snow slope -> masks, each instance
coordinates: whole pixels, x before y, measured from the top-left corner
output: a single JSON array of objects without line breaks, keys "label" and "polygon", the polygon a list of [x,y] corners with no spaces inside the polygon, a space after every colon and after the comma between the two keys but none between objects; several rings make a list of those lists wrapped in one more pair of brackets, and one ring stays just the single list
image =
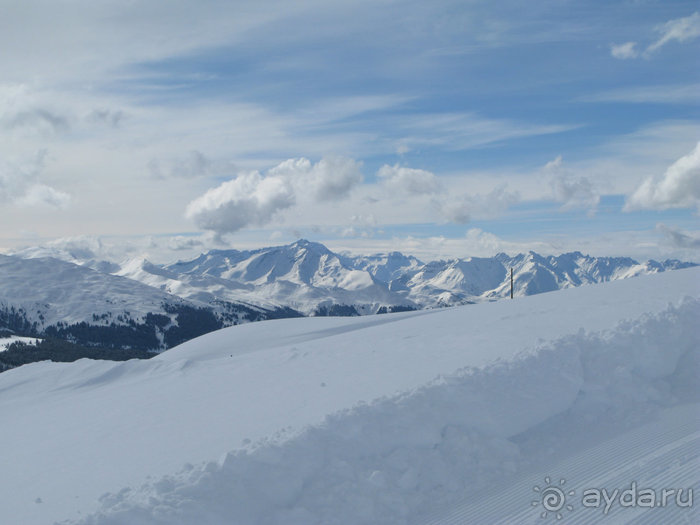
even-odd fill
[{"label": "snow slope", "polygon": [[103,273],[89,268],[48,257],[44,258],[23,259],[18,256],[0,256],[0,307],[5,306],[23,307],[32,321],[37,321],[40,326],[49,326],[58,322],[73,323],[92,320],[92,315],[113,314],[113,318],[128,311],[133,319],[140,319],[150,312],[163,312],[162,303],[179,304],[191,304],[176,296],[168,294],[130,279]]},{"label": "snow slope", "polygon": [[[28,258],[0,255],[0,328],[7,328],[24,335],[44,335],[78,341],[80,344],[160,350],[219,327],[260,319],[301,315],[288,309],[267,309],[239,302],[225,302],[213,296],[199,293],[188,299],[167,292],[134,279],[102,272],[88,267],[48,257]],[[151,271],[165,273],[163,270],[152,265]]]},{"label": "snow slope", "polygon": [[[700,314],[700,269],[695,268],[528,297],[470,306],[359,318],[308,318],[258,322],[217,331],[188,342],[147,361],[110,362],[36,363],[0,374],[0,448],[13,452],[3,458],[3,471],[13,475],[0,477],[0,507],[10,522],[32,525],[62,521],[87,524],[267,523],[304,524],[421,523],[445,507],[459,512],[465,496],[480,490],[507,488],[513,479],[549,462],[559,463],[588,448],[605,443],[657,417],[670,417],[675,425],[689,422],[668,410],[694,410],[700,399],[697,382],[700,339],[696,324]],[[682,480],[698,484],[697,456],[687,453],[675,459],[692,474]],[[646,467],[640,462],[630,476]]]}]

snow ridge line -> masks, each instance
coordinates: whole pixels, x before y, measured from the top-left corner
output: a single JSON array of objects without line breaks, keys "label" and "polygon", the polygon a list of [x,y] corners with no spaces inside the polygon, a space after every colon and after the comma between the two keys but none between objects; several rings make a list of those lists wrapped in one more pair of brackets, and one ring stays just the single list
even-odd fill
[{"label": "snow ridge line", "polygon": [[101,511],[74,523],[83,525],[223,523],[266,524],[414,524],[440,507],[459,501],[467,493],[498,485],[531,465],[533,456],[546,456],[546,450],[522,451],[519,438],[546,425],[552,440],[548,447],[572,433],[571,421],[603,421],[624,417],[633,426],[649,415],[649,407],[668,407],[699,397],[696,382],[700,360],[700,333],[695,326],[700,314],[700,300],[687,297],[679,306],[618,325],[614,330],[595,333],[581,331],[522,353],[518,359],[482,369],[467,368],[411,392],[379,400],[328,417],[325,422],[285,441],[258,443],[246,450],[234,450],[219,462],[186,467],[177,474],[101,497]]}]

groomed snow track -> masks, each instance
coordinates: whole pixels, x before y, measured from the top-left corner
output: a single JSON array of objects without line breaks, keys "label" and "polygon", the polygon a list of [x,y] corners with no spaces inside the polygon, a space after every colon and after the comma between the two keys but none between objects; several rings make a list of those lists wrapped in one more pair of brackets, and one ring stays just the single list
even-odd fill
[{"label": "groomed snow track", "polygon": [[[547,465],[521,477],[518,481],[471,496],[426,520],[424,525],[462,525],[476,523],[487,523],[495,525],[562,523],[570,525],[619,524],[652,525],[665,524],[695,524],[700,522],[700,513],[695,500],[689,500],[689,490],[699,491],[700,487],[700,403],[690,403],[660,411],[651,422],[579,452],[564,460]],[[653,507],[636,505],[644,500],[625,498],[626,506],[620,504],[620,495],[624,490],[632,491],[632,483],[636,484],[638,496],[643,488],[655,490],[656,498]],[[546,478],[564,493],[564,501],[551,506],[550,511],[542,505],[542,491]],[[593,499],[586,507],[583,502],[584,492],[589,489],[607,490],[608,502],[603,498],[598,507]],[[662,492],[665,488],[675,490],[662,506]],[[684,491],[679,495],[681,506],[676,503],[678,489]],[[618,496],[611,499],[617,488]]]}]

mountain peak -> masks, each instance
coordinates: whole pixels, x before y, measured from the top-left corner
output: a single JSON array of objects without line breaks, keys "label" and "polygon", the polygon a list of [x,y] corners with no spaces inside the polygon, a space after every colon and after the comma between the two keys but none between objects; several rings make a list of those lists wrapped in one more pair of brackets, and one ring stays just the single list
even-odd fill
[{"label": "mountain peak", "polygon": [[302,238],[288,245],[289,248],[294,249],[303,249],[322,253],[326,253],[331,252],[324,244],[307,240]]}]

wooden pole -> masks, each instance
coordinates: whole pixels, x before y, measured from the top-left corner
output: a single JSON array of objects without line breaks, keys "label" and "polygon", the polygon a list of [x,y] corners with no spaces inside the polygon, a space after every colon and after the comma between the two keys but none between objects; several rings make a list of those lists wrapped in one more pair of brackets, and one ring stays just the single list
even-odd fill
[{"label": "wooden pole", "polygon": [[511,284],[510,291],[510,297],[512,300],[514,295],[513,288],[513,269],[511,266],[510,273],[510,286]]}]

